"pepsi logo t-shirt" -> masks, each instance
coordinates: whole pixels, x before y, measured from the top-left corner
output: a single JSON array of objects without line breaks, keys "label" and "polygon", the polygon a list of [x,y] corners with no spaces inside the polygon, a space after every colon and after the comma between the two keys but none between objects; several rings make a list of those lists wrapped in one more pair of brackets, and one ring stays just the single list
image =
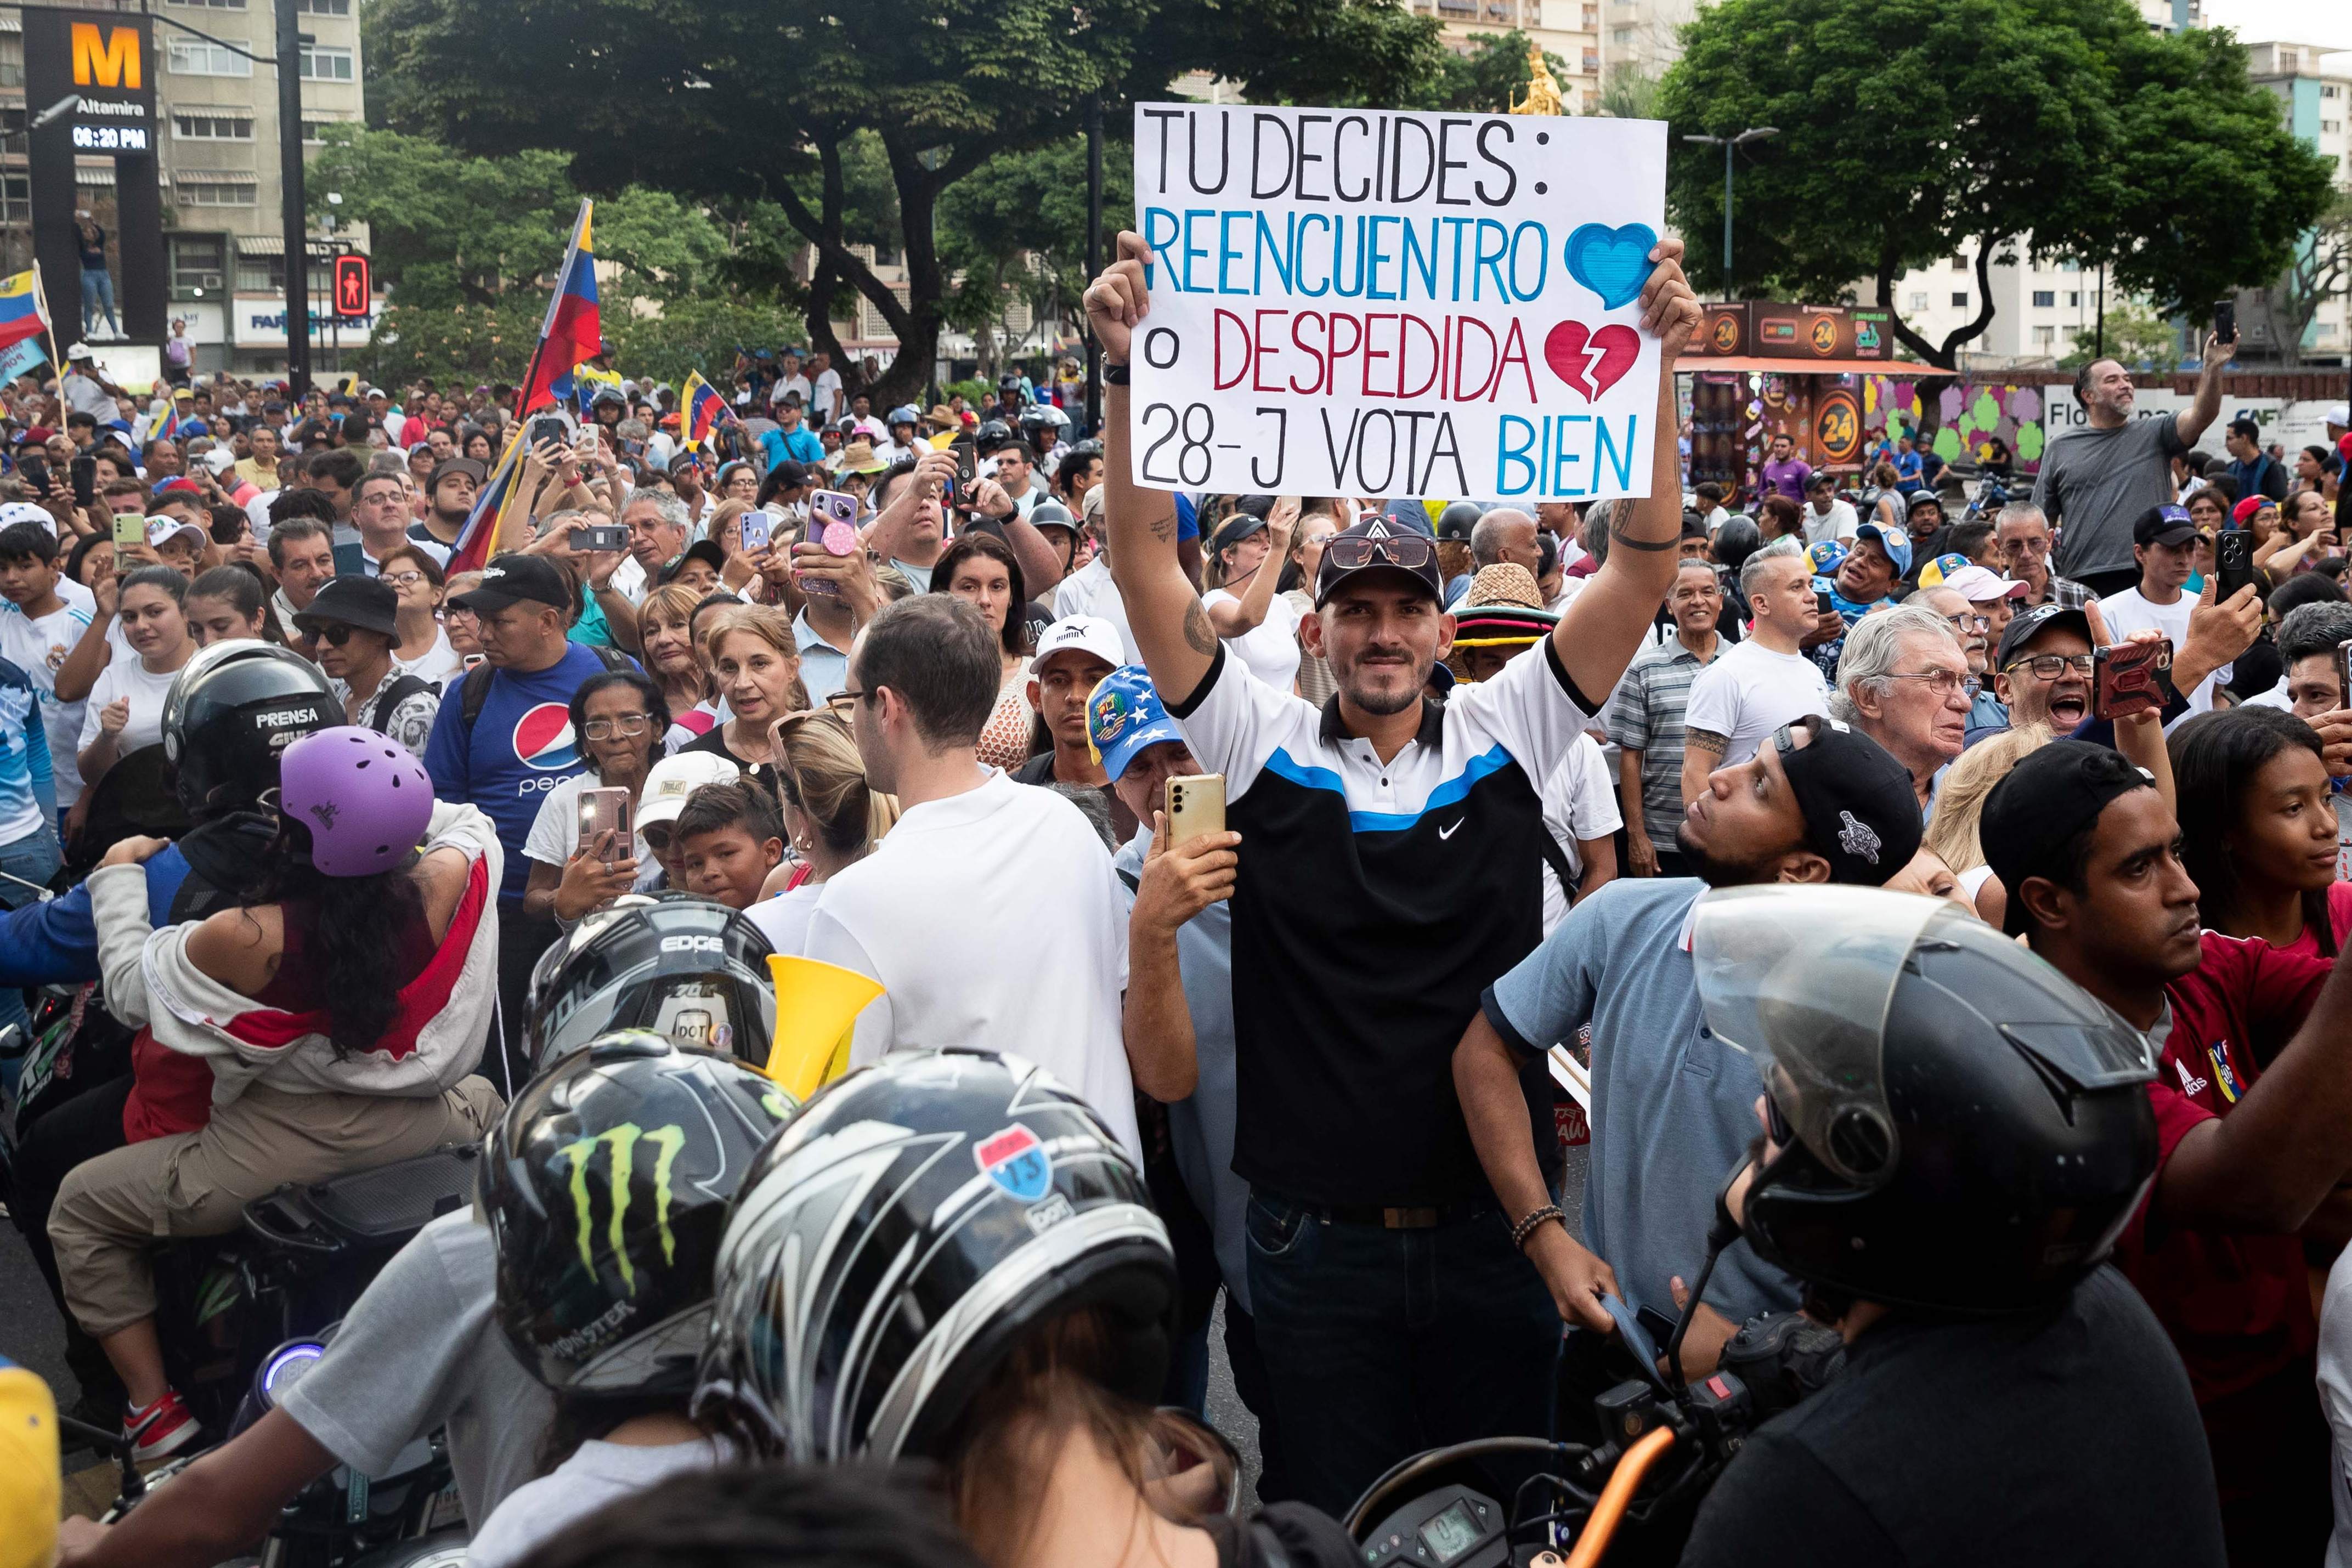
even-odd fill
[{"label": "pepsi logo t-shirt", "polygon": [[568,643],[562,660],[547,669],[527,674],[497,670],[469,737],[465,722],[461,683],[452,683],[435,724],[425,758],[438,800],[474,804],[495,821],[506,854],[501,898],[520,899],[528,880],[530,863],[522,852],[532,824],[548,793],[566,779],[587,770],[582,747],[570,721],[569,702],[580,685],[606,667],[593,652]]}]

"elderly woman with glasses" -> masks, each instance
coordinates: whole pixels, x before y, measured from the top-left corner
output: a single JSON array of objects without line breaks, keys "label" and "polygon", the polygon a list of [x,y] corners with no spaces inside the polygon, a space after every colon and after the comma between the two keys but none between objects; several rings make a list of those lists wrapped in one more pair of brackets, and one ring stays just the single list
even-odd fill
[{"label": "elderly woman with glasses", "polygon": [[591,771],[562,781],[548,793],[526,838],[524,853],[530,865],[524,897],[524,915],[534,920],[552,917],[567,928],[584,915],[653,877],[655,868],[641,862],[635,836],[604,830],[591,842],[582,841],[581,795],[586,789],[620,788],[629,792],[632,820],[671,718],[659,685],[635,671],[607,671],[583,681],[570,703],[571,722]]},{"label": "elderly woman with glasses", "polygon": [[398,600],[398,640],[392,655],[396,669],[444,688],[462,672],[462,660],[440,620],[446,580],[442,567],[422,545],[399,545],[385,552],[378,565],[378,579],[394,589]]}]

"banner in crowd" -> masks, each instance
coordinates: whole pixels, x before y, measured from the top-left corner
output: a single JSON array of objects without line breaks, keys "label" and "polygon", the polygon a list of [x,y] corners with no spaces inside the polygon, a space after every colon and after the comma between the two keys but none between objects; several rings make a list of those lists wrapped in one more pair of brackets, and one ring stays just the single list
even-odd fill
[{"label": "banner in crowd", "polygon": [[1136,481],[1161,489],[1416,497],[1577,499],[1648,494],[1660,361],[1658,341],[1640,329],[1638,299],[1664,221],[1664,124],[1603,118],[1436,114],[1143,103],[1134,112],[1137,228],[1157,255],[1148,277],[1150,308],[1130,355]]}]

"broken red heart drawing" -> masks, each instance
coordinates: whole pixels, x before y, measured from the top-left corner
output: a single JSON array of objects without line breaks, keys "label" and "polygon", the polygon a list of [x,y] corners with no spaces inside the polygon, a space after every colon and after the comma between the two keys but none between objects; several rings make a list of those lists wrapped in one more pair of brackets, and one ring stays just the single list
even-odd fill
[{"label": "broken red heart drawing", "polygon": [[1594,401],[1631,370],[1639,352],[1639,336],[1632,327],[1614,322],[1591,332],[1581,321],[1567,320],[1556,324],[1545,340],[1545,360],[1555,374],[1589,402]]}]

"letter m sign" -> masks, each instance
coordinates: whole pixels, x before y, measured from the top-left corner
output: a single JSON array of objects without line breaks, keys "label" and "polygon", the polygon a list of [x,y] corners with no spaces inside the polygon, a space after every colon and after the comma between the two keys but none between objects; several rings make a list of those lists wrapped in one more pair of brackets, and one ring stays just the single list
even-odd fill
[{"label": "letter m sign", "polygon": [[113,88],[135,91],[142,88],[142,65],[138,30],[129,27],[109,27],[102,41],[99,25],[75,22],[70,27],[73,80],[77,86]]}]

